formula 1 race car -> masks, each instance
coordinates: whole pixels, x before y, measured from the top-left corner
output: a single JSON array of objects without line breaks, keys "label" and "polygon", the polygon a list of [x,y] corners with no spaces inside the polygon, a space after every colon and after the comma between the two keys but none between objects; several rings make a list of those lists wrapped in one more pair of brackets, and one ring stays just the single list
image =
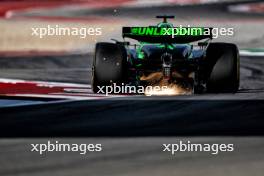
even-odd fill
[{"label": "formula 1 race car", "polygon": [[[170,84],[180,84],[191,88],[193,93],[215,92],[213,93],[221,92],[234,93],[238,91],[239,85],[239,58],[238,49],[235,44],[227,43],[215,43],[211,42],[213,38],[212,35],[212,28],[202,27],[174,27],[171,23],[167,22],[167,18],[174,18],[174,16],[157,16],[157,18],[163,18],[162,22],[155,26],[141,27],[123,27],[123,34],[124,41],[116,41],[112,43],[101,42],[96,44],[94,60],[92,70],[92,88],[95,93],[98,92],[98,87],[107,85],[124,83],[128,85],[149,85],[154,83],[147,79],[143,79],[154,73],[161,73],[161,79],[165,80]],[[137,40],[139,44],[131,45],[125,38]]]}]

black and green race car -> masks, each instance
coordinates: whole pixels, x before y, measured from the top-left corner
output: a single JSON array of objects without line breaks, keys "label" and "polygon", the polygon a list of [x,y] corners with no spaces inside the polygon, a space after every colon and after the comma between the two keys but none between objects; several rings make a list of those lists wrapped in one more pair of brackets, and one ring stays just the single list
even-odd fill
[{"label": "black and green race car", "polygon": [[[193,93],[216,92],[221,92],[234,93],[238,91],[239,85],[239,57],[237,45],[230,43],[216,43],[212,42],[212,28],[202,27],[174,27],[172,23],[167,22],[167,18],[174,18],[174,16],[157,16],[157,18],[163,18],[162,22],[155,26],[139,27],[123,27],[123,35],[124,41],[116,41],[112,43],[102,42],[96,44],[94,61],[92,71],[92,88],[95,94],[100,86],[107,86],[112,84],[141,85],[146,85],[154,83],[141,78],[157,72],[162,74],[162,79],[167,81],[170,84],[180,84],[183,86],[191,88]],[[128,39],[126,38],[137,40],[138,44],[132,44],[124,39]]]}]

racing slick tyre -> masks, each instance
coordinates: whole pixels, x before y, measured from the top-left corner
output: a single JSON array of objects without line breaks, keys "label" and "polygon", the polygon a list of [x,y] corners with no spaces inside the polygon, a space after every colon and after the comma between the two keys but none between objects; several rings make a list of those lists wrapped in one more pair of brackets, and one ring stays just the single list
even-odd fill
[{"label": "racing slick tyre", "polygon": [[211,60],[211,72],[209,72],[209,77],[206,85],[207,89],[208,92],[221,93],[233,93],[237,92],[239,87],[240,71],[240,66],[238,49],[236,45],[235,44],[227,43],[212,43],[208,45],[207,54],[208,60]]},{"label": "racing slick tyre", "polygon": [[107,86],[112,84],[113,83],[117,83],[117,84],[122,82],[125,81],[126,77],[127,63],[127,55],[126,50],[124,46],[119,44],[100,42],[102,43],[97,43],[95,49],[95,54],[93,62],[92,73],[92,89],[94,93],[98,93],[100,85],[101,86]]}]

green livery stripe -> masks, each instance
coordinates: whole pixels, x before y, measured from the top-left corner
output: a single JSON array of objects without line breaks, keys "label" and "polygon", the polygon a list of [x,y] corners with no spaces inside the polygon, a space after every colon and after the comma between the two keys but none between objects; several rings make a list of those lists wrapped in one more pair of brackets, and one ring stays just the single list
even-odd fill
[{"label": "green livery stripe", "polygon": [[[129,32],[129,34],[143,36],[169,36],[173,35],[178,36],[183,36],[187,35],[194,36],[205,35],[206,30],[205,29],[204,27],[178,27],[170,28],[152,27],[131,27],[131,29]],[[210,30],[208,30],[208,34],[210,34]]]}]

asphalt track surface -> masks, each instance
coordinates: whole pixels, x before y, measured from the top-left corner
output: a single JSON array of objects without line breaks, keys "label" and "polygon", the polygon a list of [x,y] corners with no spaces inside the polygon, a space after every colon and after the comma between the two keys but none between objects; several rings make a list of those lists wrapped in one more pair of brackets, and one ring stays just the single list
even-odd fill
[{"label": "asphalt track surface", "polygon": [[[254,175],[259,176],[263,175],[264,170],[263,166],[264,162],[263,149],[264,141],[263,136],[263,115],[264,111],[263,94],[263,65],[264,59],[260,57],[241,57],[241,87],[238,94],[217,94],[193,96],[188,95],[172,97],[133,97],[120,100],[78,101],[41,105],[29,105],[17,107],[0,108],[1,120],[0,131],[1,137],[34,137],[41,136],[50,138],[1,138],[0,143],[0,175],[6,176],[13,175],[100,175],[145,175],[215,175],[219,176],[226,175],[243,176]],[[63,81],[85,83],[89,84],[90,62],[91,55],[81,55],[29,58],[1,58],[1,65],[9,65],[1,74],[11,78],[23,78],[28,79],[54,80],[54,73],[57,81]],[[189,140],[193,143],[227,143],[233,143],[235,147],[235,152],[213,155],[207,152],[180,152],[173,156],[169,153],[162,152],[162,143],[178,143],[180,140]],[[48,140],[71,144],[76,143],[103,143],[103,152],[83,155],[73,152],[53,152],[42,155],[31,151],[31,143],[47,143]],[[87,137],[85,138],[54,138],[55,136],[74,137]],[[74,75],[77,77],[69,77],[62,74],[65,72],[70,75]],[[244,137],[249,135],[260,137]],[[108,138],[100,138],[104,136]]]},{"label": "asphalt track surface", "polygon": [[[0,131],[2,137],[17,136],[89,136],[160,136],[183,135],[264,135],[264,129],[263,117],[264,109],[264,87],[263,82],[264,76],[263,71],[264,57],[241,57],[241,84],[239,92],[235,94],[216,94],[194,95],[186,95],[167,97],[148,97],[142,96],[117,98],[106,100],[76,101],[71,101],[41,105],[42,104],[24,106],[0,108],[1,118]],[[25,79],[52,80],[56,74],[56,80],[61,81],[69,81],[73,82],[76,80],[81,83],[90,83],[91,65],[92,58],[90,54],[79,55],[48,57],[43,56],[36,58],[1,58],[1,64],[10,67],[1,74],[11,78],[13,73],[17,73],[14,75],[26,75]],[[65,73],[72,76],[68,78]],[[10,64],[6,63],[12,61]]]},{"label": "asphalt track surface", "polygon": [[[264,142],[263,138],[204,138],[190,138],[178,138],[91,138],[69,139],[59,139],[59,143],[87,143],[102,143],[104,151],[95,153],[89,153],[86,155],[81,155],[76,152],[52,152],[41,155],[34,152],[30,152],[31,148],[30,144],[45,143],[50,140],[54,143],[56,139],[2,139],[0,142],[0,172],[1,176],[9,176],[13,175],[26,176],[39,176],[54,175],[58,176],[87,175],[114,176],[158,176],[162,175],[167,176],[175,175],[192,176],[197,176],[210,175],[221,176],[225,175],[232,176],[262,176],[264,171],[263,164],[264,166],[264,147],[263,149]],[[189,140],[193,143],[230,143],[234,144],[235,152],[222,152],[217,155],[213,155],[208,152],[179,152],[172,156],[170,153],[162,152],[162,143],[178,143],[180,140]]]},{"label": "asphalt track surface", "polygon": [[[67,143],[103,143],[104,151],[100,153],[90,153],[84,156],[74,153],[67,153],[57,152],[40,155],[30,151],[30,143],[46,143],[51,138],[29,139],[0,139],[0,175],[116,175],[217,175],[262,176],[264,172],[263,140],[264,86],[264,57],[241,57],[241,86],[238,94],[220,94],[166,97],[132,97],[128,99],[89,101],[76,101],[42,106],[38,105],[2,108],[0,110],[1,117],[0,130],[1,137],[31,137],[40,136],[44,137],[63,136],[69,137],[74,136],[84,137],[99,136],[109,136],[105,138],[58,138],[59,141]],[[51,81],[59,81],[85,83],[90,84],[90,55],[75,55],[70,57],[65,56],[57,57],[45,57],[36,59],[28,58],[15,58],[9,59],[1,58],[0,62],[1,72],[1,77]],[[167,153],[162,152],[162,143],[176,143],[181,139],[190,140],[194,143],[234,143],[236,151],[229,153],[222,153],[216,155],[200,152],[181,152],[174,156]],[[122,136],[131,136],[131,138],[116,138]],[[260,137],[238,137],[252,135]],[[217,137],[226,135],[230,137]]]}]

